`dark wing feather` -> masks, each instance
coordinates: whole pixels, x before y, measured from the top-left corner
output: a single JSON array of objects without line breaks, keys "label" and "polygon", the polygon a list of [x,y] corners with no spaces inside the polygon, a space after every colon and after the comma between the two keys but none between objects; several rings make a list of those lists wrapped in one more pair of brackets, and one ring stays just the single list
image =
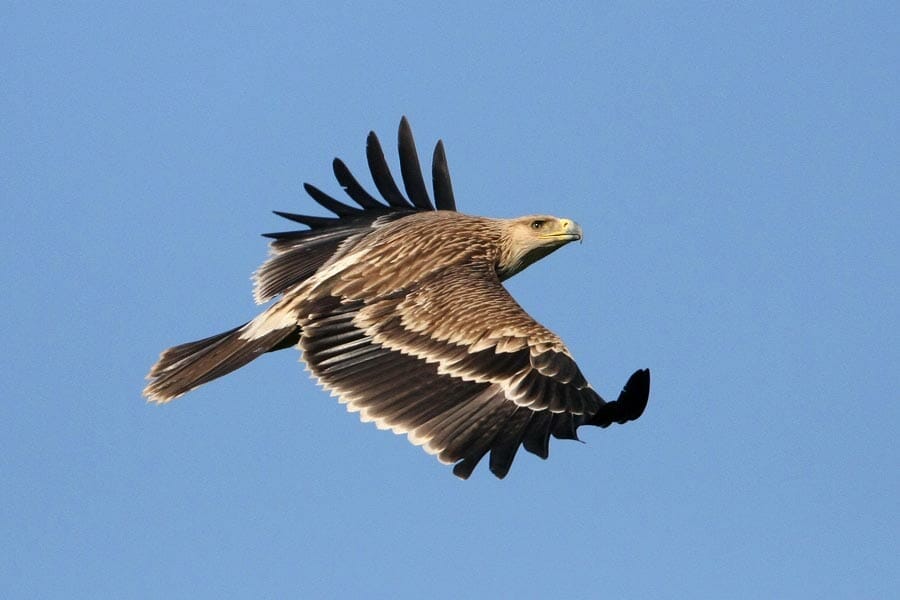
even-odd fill
[{"label": "dark wing feather", "polygon": [[638,419],[643,413],[649,398],[650,382],[650,373],[648,369],[641,369],[632,374],[616,401],[601,406],[600,410],[587,420],[586,424],[602,427],[606,427],[614,422],[621,424]]},{"label": "dark wing feather", "polygon": [[361,214],[364,210],[350,206],[339,201],[326,194],[314,186],[308,183],[304,183],[304,189],[315,201],[325,208],[341,217],[352,216]]},{"label": "dark wing feather", "polygon": [[447,159],[442,140],[438,140],[434,152],[432,166],[432,176],[436,208],[440,210],[456,211],[456,207]]},{"label": "dark wing feather", "polygon": [[371,174],[376,187],[388,203],[393,207],[406,209],[413,208],[412,204],[402,195],[391,173],[378,138],[374,132],[370,132],[367,139],[366,154]]},{"label": "dark wing feather", "polygon": [[553,415],[548,411],[542,411],[535,414],[529,423],[524,434],[522,443],[524,448],[528,451],[544,459],[548,458],[549,452],[549,442],[551,434],[552,420]]},{"label": "dark wing feather", "polygon": [[529,425],[538,413],[528,408],[517,407],[514,413],[507,422],[504,428],[493,440],[489,465],[491,472],[500,479],[504,478],[509,470]]},{"label": "dark wing feather", "polygon": [[[274,214],[284,218],[307,226],[311,229],[316,229],[325,228],[339,223],[339,219],[328,217],[321,217],[297,214],[280,211],[273,211]],[[263,234],[264,236],[278,239],[284,234],[273,234]],[[288,232],[291,233],[306,233],[305,230],[300,232]]]},{"label": "dark wing feather", "polygon": [[422,210],[434,210],[425,185],[411,129],[408,121],[405,116],[401,120],[398,137],[398,147],[400,159],[401,172],[407,194],[413,205]]},{"label": "dark wing feather", "polygon": [[[502,393],[498,392],[493,405],[482,411],[481,417],[476,419],[464,430],[458,433],[455,439],[456,445],[452,448],[452,452],[449,456],[462,458],[454,468],[454,474],[466,479],[484,455],[490,451],[493,457],[496,440],[501,433],[509,427],[511,419],[517,410],[515,406],[502,400]],[[505,472],[499,473],[491,469],[497,477],[505,477]]]},{"label": "dark wing feather", "polygon": [[386,206],[369,194],[358,182],[344,162],[337,158],[333,159],[333,168],[335,176],[338,182],[344,189],[348,196],[365,209],[382,209]]}]

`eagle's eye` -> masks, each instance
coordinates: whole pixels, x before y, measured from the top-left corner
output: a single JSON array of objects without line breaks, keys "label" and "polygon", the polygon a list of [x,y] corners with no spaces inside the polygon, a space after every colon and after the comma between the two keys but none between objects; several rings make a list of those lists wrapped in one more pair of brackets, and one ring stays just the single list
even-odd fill
[{"label": "eagle's eye", "polygon": [[536,220],[531,223],[531,228],[535,230],[539,230],[543,228],[545,222],[541,220]]}]

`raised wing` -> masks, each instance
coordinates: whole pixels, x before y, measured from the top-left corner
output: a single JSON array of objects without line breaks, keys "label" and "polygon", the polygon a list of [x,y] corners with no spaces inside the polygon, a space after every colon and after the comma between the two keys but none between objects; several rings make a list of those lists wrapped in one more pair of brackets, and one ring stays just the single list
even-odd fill
[{"label": "raised wing", "polygon": [[[273,240],[270,244],[271,257],[254,273],[254,295],[257,303],[263,303],[291,289],[311,276],[322,265],[337,254],[343,242],[354,236],[364,235],[380,225],[415,212],[435,210],[428,193],[420,166],[413,136],[407,118],[403,117],[400,122],[398,144],[402,178],[407,197],[401,192],[390,171],[380,143],[374,132],[368,133],[366,153],[373,181],[384,201],[380,201],[366,191],[343,162],[336,158],[333,162],[334,175],[349,197],[359,207],[339,201],[311,184],[304,184],[304,189],[317,203],[335,215],[331,217],[314,216],[275,211],[281,217],[305,225],[307,229],[263,234]],[[435,149],[432,169],[434,193],[438,210],[456,210],[443,143],[439,141]]]}]

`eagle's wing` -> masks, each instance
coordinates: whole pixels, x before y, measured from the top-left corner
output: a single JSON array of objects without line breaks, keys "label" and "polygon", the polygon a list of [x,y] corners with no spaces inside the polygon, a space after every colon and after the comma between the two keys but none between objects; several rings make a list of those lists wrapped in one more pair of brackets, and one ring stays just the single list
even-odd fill
[{"label": "eagle's wing", "polygon": [[368,299],[362,289],[349,298],[323,291],[303,306],[301,347],[306,361],[316,378],[366,421],[374,421],[379,427],[407,434],[410,440],[446,463],[456,463],[453,473],[466,479],[486,452],[491,452],[490,469],[497,477],[505,477],[520,445],[545,459],[550,437],[577,439],[576,428],[587,423],[600,426],[636,419],[643,411],[649,391],[649,372],[636,372],[617,402],[606,403],[591,387],[558,337],[531,318],[512,298],[489,267],[473,264],[453,266],[394,294]]},{"label": "eagle's wing", "polygon": [[304,184],[304,189],[318,204],[333,213],[335,217],[324,217],[275,211],[275,214],[308,227],[308,229],[263,234],[273,240],[270,245],[271,256],[254,274],[255,289],[254,294],[257,303],[263,303],[287,291],[308,278],[325,262],[337,255],[342,244],[355,236],[364,236],[378,226],[419,211],[447,210],[456,211],[448,164],[442,142],[438,142],[434,151],[432,170],[435,206],[431,201],[422,173],[413,136],[407,118],[403,117],[399,126],[398,143],[402,180],[408,199],[401,192],[391,173],[380,142],[375,133],[370,131],[367,140],[366,155],[372,179],[384,202],[369,194],[353,175],[344,162],[337,158],[332,162],[335,177],[346,193],[359,207],[344,203],[308,183]]}]

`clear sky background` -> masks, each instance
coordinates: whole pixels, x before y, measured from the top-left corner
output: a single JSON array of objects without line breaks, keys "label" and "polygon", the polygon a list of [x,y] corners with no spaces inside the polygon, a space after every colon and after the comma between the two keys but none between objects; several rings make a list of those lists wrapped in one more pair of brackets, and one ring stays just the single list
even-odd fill
[{"label": "clear sky background", "polygon": [[[22,3],[0,7],[0,191],[2,195],[3,369],[0,384],[0,592],[3,597],[558,597],[562,598],[771,597],[891,597],[900,590],[898,428],[900,424],[900,11],[896,2],[811,3],[551,5],[512,8],[369,7],[351,4],[123,8],[119,5]],[[501,218],[544,212],[576,219],[587,236],[517,275],[508,286],[530,313],[563,337],[599,393],[614,398],[633,369],[652,368],[651,402],[640,421],[606,430],[582,429],[584,443],[553,441],[548,462],[521,451],[507,479],[498,482],[483,465],[465,482],[406,440],[360,422],[310,380],[292,350],[268,356],[165,407],[147,405],[140,395],[145,374],[163,348],[239,325],[256,313],[249,276],[267,254],[261,233],[286,228],[269,210],[317,211],[300,188],[304,180],[336,193],[330,159],[341,155],[366,183],[364,147],[368,130],[377,130],[396,169],[396,124],[408,114],[422,155],[444,138],[461,211]]]}]

